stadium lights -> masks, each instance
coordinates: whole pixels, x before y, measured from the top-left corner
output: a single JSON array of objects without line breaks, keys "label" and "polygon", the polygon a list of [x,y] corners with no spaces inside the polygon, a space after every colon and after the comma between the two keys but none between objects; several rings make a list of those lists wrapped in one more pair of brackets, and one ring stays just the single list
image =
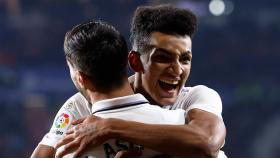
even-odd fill
[{"label": "stadium lights", "polygon": [[232,13],[234,6],[232,2],[228,0],[211,0],[209,4],[209,10],[212,15],[216,16],[220,16],[224,14],[224,15],[228,15]]}]

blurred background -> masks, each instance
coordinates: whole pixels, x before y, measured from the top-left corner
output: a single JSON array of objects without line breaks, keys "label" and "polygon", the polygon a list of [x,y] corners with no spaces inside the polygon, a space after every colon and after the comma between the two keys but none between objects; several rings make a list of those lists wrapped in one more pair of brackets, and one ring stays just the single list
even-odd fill
[{"label": "blurred background", "polygon": [[198,30],[193,40],[193,60],[192,71],[187,86],[202,84],[214,89],[220,94],[223,101],[223,116],[227,129],[226,145],[223,149],[230,158],[280,158],[280,81],[279,65],[280,53],[280,0],[274,0],[141,0],[136,1],[130,0],[30,0],[26,1],[16,0],[0,0],[0,119],[2,123],[0,130],[0,158],[7,158],[29,157],[34,149],[45,133],[49,130],[56,113],[63,103],[76,92],[69,75],[63,53],[63,41],[65,32],[74,25],[93,18],[105,20],[117,27],[128,41],[129,36],[130,20],[136,7],[140,5],[170,3],[183,8],[190,8],[199,18]]}]

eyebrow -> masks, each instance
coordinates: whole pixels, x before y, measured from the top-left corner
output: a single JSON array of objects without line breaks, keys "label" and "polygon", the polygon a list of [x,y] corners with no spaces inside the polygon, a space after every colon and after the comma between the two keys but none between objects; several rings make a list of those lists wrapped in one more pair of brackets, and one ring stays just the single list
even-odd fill
[{"label": "eyebrow", "polygon": [[159,51],[165,54],[168,54],[168,56],[171,52],[165,49],[161,48],[159,48],[155,47],[155,50],[156,52]]},{"label": "eyebrow", "polygon": [[182,53],[182,55],[187,55],[192,56],[192,54],[191,50],[189,50],[187,51]]},{"label": "eyebrow", "polygon": [[[159,50],[160,51],[166,54],[170,54],[171,52],[163,48],[159,48],[155,46],[153,46],[156,50],[155,51]],[[191,50],[188,50],[184,52],[180,55],[182,56],[183,55],[188,55],[192,56],[192,54]]]}]

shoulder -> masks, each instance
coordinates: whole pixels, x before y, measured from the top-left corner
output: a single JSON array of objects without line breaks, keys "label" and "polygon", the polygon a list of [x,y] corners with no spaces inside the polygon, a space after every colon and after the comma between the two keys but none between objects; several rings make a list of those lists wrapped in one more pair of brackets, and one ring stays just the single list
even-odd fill
[{"label": "shoulder", "polygon": [[219,94],[213,89],[203,85],[196,85],[198,86],[190,87],[184,87],[178,97],[175,103],[172,107],[172,109],[174,109],[181,108],[186,110],[187,112],[192,109],[196,108],[200,109],[216,114],[220,116],[222,111],[222,102]]},{"label": "shoulder", "polygon": [[76,104],[77,105],[86,103],[87,101],[83,95],[79,92],[75,94],[69,98],[67,100],[64,104],[63,106],[66,106],[70,104],[71,105],[72,104]]},{"label": "shoulder", "polygon": [[213,89],[203,85],[196,85],[198,86],[190,87],[184,87],[179,95],[177,100],[183,99],[183,100],[187,99],[188,100],[194,100],[192,101],[199,99],[204,99],[208,100],[212,98],[212,99],[216,99],[220,100],[220,95]]},{"label": "shoulder", "polygon": [[204,85],[196,85],[198,86],[188,87],[183,87],[181,91],[181,94],[189,93],[192,94],[196,93],[197,94],[205,94],[205,93],[218,95],[218,94],[215,90]]},{"label": "shoulder", "polygon": [[76,93],[68,99],[67,99],[58,112],[55,118],[55,122],[60,119],[70,120],[69,121],[71,122],[72,120],[76,120],[81,118],[82,116],[81,112],[79,111],[79,107],[82,106],[82,107],[85,105],[83,105],[85,101],[84,97],[79,93]]},{"label": "shoulder", "polygon": [[63,105],[60,110],[69,112],[70,113],[76,118],[74,119],[78,119],[82,117],[86,116],[90,114],[90,107],[91,105],[89,103],[81,93],[76,93],[67,100]]},{"label": "shoulder", "polygon": [[76,94],[69,98],[61,107],[57,113],[54,120],[50,130],[43,138],[40,144],[48,146],[54,147],[57,142],[58,141],[64,136],[66,131],[74,126],[71,125],[71,121],[79,119],[85,116],[90,114],[90,112],[86,107],[86,103],[85,105],[86,100],[80,93],[76,93]]}]

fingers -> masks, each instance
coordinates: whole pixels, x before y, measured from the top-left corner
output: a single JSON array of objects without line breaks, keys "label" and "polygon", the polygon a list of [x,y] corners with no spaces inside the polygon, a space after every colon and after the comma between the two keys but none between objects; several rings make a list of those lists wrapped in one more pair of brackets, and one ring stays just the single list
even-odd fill
[{"label": "fingers", "polygon": [[129,151],[119,151],[115,156],[114,158],[125,158],[126,156],[125,155],[127,154],[125,153]]},{"label": "fingers", "polygon": [[78,158],[82,156],[82,152],[83,154],[86,149],[87,149],[89,141],[85,141],[81,143],[79,147],[75,152],[74,156],[72,157],[77,158]]},{"label": "fingers", "polygon": [[66,155],[73,152],[79,147],[79,143],[76,141],[72,141],[74,142],[71,142],[68,144],[62,147],[62,149],[57,151],[55,158],[61,158]]},{"label": "fingers", "polygon": [[81,124],[76,125],[75,127],[71,128],[66,131],[66,135],[72,134],[78,131],[79,131],[79,130],[81,126]]},{"label": "fingers", "polygon": [[62,146],[69,143],[70,142],[71,142],[76,138],[79,136],[77,131],[79,131],[80,125],[78,125],[72,128],[67,131],[65,136],[59,141],[58,142],[56,146],[54,147],[57,149]]},{"label": "fingers", "polygon": [[85,118],[80,118],[82,119],[75,120],[70,124],[75,125],[82,123],[87,117],[83,117]]},{"label": "fingers", "polygon": [[75,139],[73,135],[67,135],[63,137],[64,138],[59,141],[58,142],[55,147],[57,149],[62,146],[66,144],[67,144]]},{"label": "fingers", "polygon": [[75,129],[76,128],[71,128],[66,131],[66,135],[68,135],[74,133]]},{"label": "fingers", "polygon": [[129,149],[131,150],[124,150],[120,151],[116,154],[114,158],[134,158],[138,157],[142,155],[142,152],[139,150],[133,149]]}]

